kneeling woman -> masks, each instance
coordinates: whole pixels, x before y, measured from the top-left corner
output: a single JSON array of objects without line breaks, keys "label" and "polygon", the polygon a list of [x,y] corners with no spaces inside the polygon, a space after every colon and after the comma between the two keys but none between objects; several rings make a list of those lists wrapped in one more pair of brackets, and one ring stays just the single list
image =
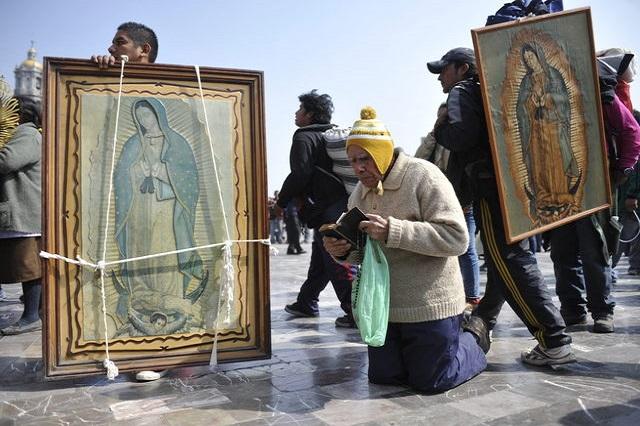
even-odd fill
[{"label": "kneeling woman", "polygon": [[[370,382],[379,384],[408,385],[423,392],[443,392],[468,380],[487,368],[485,355],[472,334],[461,330],[462,312],[465,307],[465,296],[457,256],[467,251],[468,235],[462,210],[450,182],[435,165],[406,155],[400,149],[394,150],[393,142],[387,128],[375,118],[375,111],[368,106],[361,111],[361,119],[355,122],[347,142],[348,158],[360,181],[349,200],[349,209],[356,206],[366,213],[369,220],[361,222],[360,227],[371,238],[379,241],[388,261],[390,278],[390,300],[389,321],[385,344],[381,347],[368,347]],[[336,258],[347,256],[347,262],[355,260],[359,256],[346,241],[325,237],[324,244],[328,252]]]}]

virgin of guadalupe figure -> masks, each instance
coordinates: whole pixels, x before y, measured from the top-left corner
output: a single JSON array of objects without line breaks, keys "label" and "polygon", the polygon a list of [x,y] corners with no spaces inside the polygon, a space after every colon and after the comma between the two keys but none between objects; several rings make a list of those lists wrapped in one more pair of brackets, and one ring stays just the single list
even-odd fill
[{"label": "virgin of guadalupe figure", "polygon": [[526,70],[520,84],[516,112],[524,161],[529,179],[524,189],[529,201],[530,215],[542,223],[549,223],[569,214],[575,203],[575,196],[581,180],[582,173],[579,169],[571,144],[570,134],[571,108],[567,87],[561,73],[546,61],[543,50],[526,43],[521,47],[521,58]]},{"label": "virgin of guadalupe figure", "polygon": [[[194,154],[186,139],[170,127],[164,105],[156,99],[149,98],[136,101],[132,107],[133,120],[138,130],[124,144],[114,171],[115,213],[115,238],[121,259],[125,259],[157,253],[170,252],[194,246],[194,230],[195,212],[199,196],[198,174]],[[117,310],[118,316],[126,323],[132,309],[148,317],[154,312],[173,312],[177,318],[186,316],[190,307],[201,294],[208,279],[208,272],[204,271],[201,259],[196,250],[122,264],[118,278],[113,274],[113,281],[120,295]],[[188,294],[188,288],[196,288]]]}]

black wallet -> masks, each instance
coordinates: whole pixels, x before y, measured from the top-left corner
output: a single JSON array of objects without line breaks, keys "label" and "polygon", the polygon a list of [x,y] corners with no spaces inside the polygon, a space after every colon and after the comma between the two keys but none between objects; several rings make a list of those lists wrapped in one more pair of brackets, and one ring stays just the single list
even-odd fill
[{"label": "black wallet", "polygon": [[324,224],[319,228],[319,232],[324,236],[347,240],[354,248],[359,249],[364,246],[365,238],[366,234],[360,230],[358,226],[361,221],[369,219],[366,216],[357,206],[342,215],[334,224]]}]

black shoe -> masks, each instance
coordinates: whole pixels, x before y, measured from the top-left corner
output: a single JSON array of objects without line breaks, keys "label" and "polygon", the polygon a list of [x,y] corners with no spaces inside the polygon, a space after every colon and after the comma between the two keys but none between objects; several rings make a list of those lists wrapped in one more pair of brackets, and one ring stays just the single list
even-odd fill
[{"label": "black shoe", "polygon": [[335,326],[341,328],[357,328],[357,326],[352,316],[348,315],[344,315],[344,316],[336,318],[335,322]]},{"label": "black shoe", "polygon": [[296,317],[316,317],[320,315],[317,311],[313,311],[306,309],[298,302],[294,302],[293,304],[286,305],[284,309],[286,312]]},{"label": "black shoe", "polygon": [[473,315],[464,321],[462,325],[462,329],[474,335],[478,344],[481,348],[485,354],[489,351],[491,342],[488,328],[484,320],[478,316]]},{"label": "black shoe", "polygon": [[306,250],[302,249],[303,248],[298,248],[296,254],[302,254],[307,253]]},{"label": "black shoe", "polygon": [[587,318],[586,314],[578,315],[564,315],[563,313],[562,317],[565,323],[566,327],[574,326],[579,325],[586,325],[587,323]]},{"label": "black shoe", "polygon": [[287,251],[287,255],[293,255],[297,254],[294,248],[288,248]]},{"label": "black shoe", "polygon": [[614,320],[612,314],[602,314],[594,316],[594,320],[593,333],[610,333],[614,332]]}]

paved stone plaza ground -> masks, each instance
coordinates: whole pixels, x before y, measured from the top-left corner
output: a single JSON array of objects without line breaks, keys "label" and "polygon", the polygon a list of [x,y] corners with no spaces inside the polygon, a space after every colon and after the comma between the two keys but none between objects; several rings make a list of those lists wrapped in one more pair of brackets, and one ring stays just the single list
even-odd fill
[{"label": "paved stone plaza ground", "polygon": [[[288,256],[271,256],[272,359],[264,361],[222,365],[217,373],[209,373],[205,367],[176,369],[164,378],[152,383],[136,383],[130,374],[122,374],[112,383],[101,377],[78,380],[42,382],[41,333],[0,337],[0,425],[21,424],[105,424],[112,423],[138,425],[297,424],[307,425],[396,424],[477,425],[563,424],[568,425],[597,424],[640,425],[640,277],[627,277],[625,258],[619,266],[620,278],[614,292],[618,305],[616,312],[616,333],[599,336],[588,331],[591,325],[578,327],[571,332],[579,363],[553,369],[526,367],[519,360],[519,352],[535,345],[526,329],[509,308],[504,308],[495,332],[487,370],[476,378],[442,395],[421,395],[404,388],[368,384],[366,347],[361,344],[357,330],[335,329],[334,320],[341,313],[330,285],[321,297],[321,317],[312,319],[293,319],[283,311],[284,304],[293,301],[306,274],[308,255]],[[0,303],[0,328],[15,321],[22,308],[18,301],[20,285],[5,286],[12,300]],[[548,254],[539,256],[548,285],[554,285]],[[286,246],[279,246],[282,254]]]}]

